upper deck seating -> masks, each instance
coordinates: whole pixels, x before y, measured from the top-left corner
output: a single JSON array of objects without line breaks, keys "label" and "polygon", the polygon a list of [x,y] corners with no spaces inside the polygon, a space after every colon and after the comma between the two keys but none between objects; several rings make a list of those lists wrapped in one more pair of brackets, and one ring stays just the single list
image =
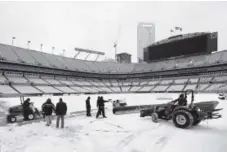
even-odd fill
[{"label": "upper deck seating", "polygon": [[227,61],[227,50],[223,50],[225,51],[220,51],[221,55],[222,53],[220,60],[221,63],[226,63]]},{"label": "upper deck seating", "polygon": [[186,87],[184,89],[184,91],[189,89],[196,90],[196,86],[198,85],[195,84],[190,84],[186,85]]},{"label": "upper deck seating", "polygon": [[172,85],[166,90],[169,91],[182,91],[183,90],[185,85]]},{"label": "upper deck seating", "polygon": [[124,63],[106,62],[92,61],[87,61],[65,57],[60,56],[36,51],[17,47],[12,46],[3,44],[0,44],[0,62],[6,62],[38,66],[67,70],[84,72],[95,73],[115,74],[134,73],[138,73],[158,71],[168,70],[193,67],[215,64],[222,62],[227,62],[227,51],[223,51],[211,54],[205,55],[200,55],[175,59],[169,59],[160,61],[156,61],[149,63],[134,63],[130,64]]},{"label": "upper deck seating", "polygon": [[37,94],[42,93],[42,92],[32,86],[23,85],[25,86],[17,85],[13,85],[13,87],[21,93],[26,94]]},{"label": "upper deck seating", "polygon": [[6,76],[0,75],[0,83],[5,84],[3,83],[8,83],[8,80],[4,77]]},{"label": "upper deck seating", "polygon": [[1,61],[16,63],[21,63],[21,60],[15,53],[12,49],[12,47],[8,45],[0,44],[0,57]]},{"label": "upper deck seating", "polygon": [[209,54],[208,60],[208,64],[216,64],[220,62],[221,60],[222,52],[216,52],[218,53],[214,53],[210,55]]},{"label": "upper deck seating", "polygon": [[8,85],[0,85],[0,95],[3,94],[18,94],[18,92]]},{"label": "upper deck seating", "polygon": [[27,84],[29,81],[25,78],[21,76],[7,76],[7,77],[10,83],[11,82],[17,84]]},{"label": "upper deck seating", "polygon": [[38,77],[26,77],[30,82],[35,84],[38,85],[42,84],[43,85],[44,84],[45,85],[49,84],[47,82],[42,79]]},{"label": "upper deck seating", "polygon": [[48,94],[57,93],[63,93],[63,92],[51,86],[36,86],[37,88],[43,92]]}]

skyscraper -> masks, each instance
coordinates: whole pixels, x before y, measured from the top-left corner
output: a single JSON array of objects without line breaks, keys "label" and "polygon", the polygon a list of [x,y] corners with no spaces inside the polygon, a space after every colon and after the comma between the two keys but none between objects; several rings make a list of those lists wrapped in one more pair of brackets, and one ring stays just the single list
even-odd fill
[{"label": "skyscraper", "polygon": [[139,63],[144,61],[144,48],[145,48],[149,45],[155,42],[155,27],[154,23],[148,23],[140,22],[139,24],[138,22],[137,29],[137,58]]}]

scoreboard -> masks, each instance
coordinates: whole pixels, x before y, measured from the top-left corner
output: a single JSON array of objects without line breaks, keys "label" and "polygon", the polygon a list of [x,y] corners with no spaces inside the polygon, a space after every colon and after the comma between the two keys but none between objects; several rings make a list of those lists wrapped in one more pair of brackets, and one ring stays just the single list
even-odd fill
[{"label": "scoreboard", "polygon": [[[181,35],[173,37],[168,38],[167,42],[159,44],[157,42],[155,45],[151,45],[144,49],[144,60],[148,62],[150,61],[163,59],[167,58],[180,56],[185,55],[189,55],[206,53],[210,53],[214,51],[217,51],[217,31],[213,33],[197,34],[183,38],[184,35]],[[173,40],[173,39],[177,39],[178,40]]]}]

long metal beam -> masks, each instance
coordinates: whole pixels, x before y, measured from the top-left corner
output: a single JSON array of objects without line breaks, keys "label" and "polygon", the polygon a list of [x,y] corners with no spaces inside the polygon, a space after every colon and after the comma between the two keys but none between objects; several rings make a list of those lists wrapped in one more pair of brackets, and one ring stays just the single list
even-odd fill
[{"label": "long metal beam", "polygon": [[93,54],[105,55],[105,53],[103,52],[96,51],[92,50],[79,48],[75,48],[75,51],[83,52]]}]

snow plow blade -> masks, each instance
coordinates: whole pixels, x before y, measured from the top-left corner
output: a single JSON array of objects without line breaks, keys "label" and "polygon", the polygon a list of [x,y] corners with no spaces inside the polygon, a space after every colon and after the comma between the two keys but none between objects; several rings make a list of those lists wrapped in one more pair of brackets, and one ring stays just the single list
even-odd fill
[{"label": "snow plow blade", "polygon": [[113,108],[113,113],[117,115],[120,114],[127,114],[134,113],[138,113],[141,111],[139,110],[151,109],[155,106],[165,106],[165,104],[156,104],[154,105],[139,105],[131,106],[119,107]]}]

